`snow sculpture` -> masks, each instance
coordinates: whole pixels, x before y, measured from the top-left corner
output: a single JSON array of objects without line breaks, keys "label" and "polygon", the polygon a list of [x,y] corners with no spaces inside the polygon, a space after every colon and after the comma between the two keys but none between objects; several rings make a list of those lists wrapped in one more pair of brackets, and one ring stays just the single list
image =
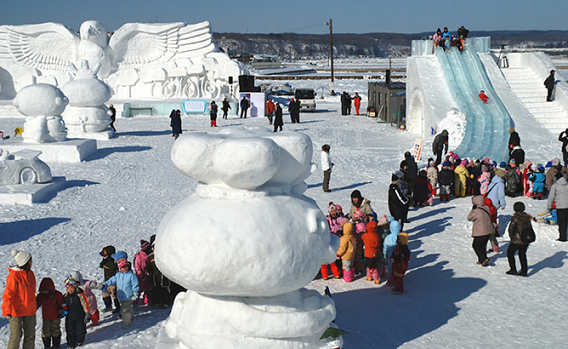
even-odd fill
[{"label": "snow sculpture", "polygon": [[52,175],[49,166],[44,162],[38,159],[38,157],[41,153],[41,151],[37,151],[25,149],[11,154],[6,150],[0,148],[0,185],[32,184],[41,183],[46,183],[52,180]]},{"label": "snow sculpture", "polygon": [[330,236],[324,215],[312,200],[302,195],[307,187],[304,181],[311,173],[312,143],[308,136],[297,132],[284,132],[275,134],[263,128],[242,128],[213,134],[193,134],[181,137],[172,148],[172,161],[180,172],[199,181],[196,192],[173,208],[164,218],[159,226],[155,248],[157,265],[165,275],[189,290],[177,296],[166,329],[168,336],[180,342],[177,348],[328,348],[327,341],[319,339],[336,315],[332,298],[301,288],[311,282],[322,264],[334,261],[338,240],[330,244]]},{"label": "snow sculpture", "polygon": [[[217,98],[222,94],[230,94],[229,75],[235,78],[247,71],[218,49],[212,39],[209,22],[204,22],[193,25],[182,23],[150,24],[136,23],[126,23],[108,40],[104,27],[99,21],[86,21],[81,26],[79,35],[61,24],[50,23],[16,26],[0,26],[0,66],[5,68],[11,74],[15,90],[37,82],[46,82],[61,86],[71,79],[70,62],[78,66],[82,60],[87,60],[90,67],[100,66],[98,77],[105,80],[113,90],[115,96],[139,98],[143,97],[166,98],[176,97],[183,98]],[[238,94],[238,83],[234,91]]]},{"label": "snow sculpture", "polygon": [[82,138],[82,136],[88,133],[95,133],[108,130],[111,121],[110,116],[113,113],[103,104],[111,98],[111,92],[109,87],[103,82],[95,77],[100,65],[91,70],[87,61],[83,61],[80,70],[73,65],[71,66],[77,78],[65,84],[62,89],[63,93],[70,99],[69,106],[62,115],[68,130],[72,137]]},{"label": "snow sculpture", "polygon": [[26,116],[23,135],[24,142],[39,143],[62,141],[66,140],[67,132],[61,115],[68,103],[68,99],[57,87],[47,84],[34,84],[26,87],[20,90],[13,101],[13,104],[22,115]]}]

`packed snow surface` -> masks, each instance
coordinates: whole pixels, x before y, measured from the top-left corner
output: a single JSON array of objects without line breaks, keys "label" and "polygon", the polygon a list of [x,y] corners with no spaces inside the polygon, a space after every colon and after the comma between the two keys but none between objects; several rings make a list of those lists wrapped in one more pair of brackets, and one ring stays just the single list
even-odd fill
[{"label": "packed snow surface", "polygon": [[[344,348],[471,348],[494,347],[506,348],[565,347],[565,320],[568,309],[566,299],[567,245],[554,241],[559,236],[556,227],[537,225],[537,241],[528,248],[529,278],[509,276],[506,252],[509,241],[508,235],[500,238],[501,252],[489,254],[492,263],[487,267],[480,267],[471,246],[471,225],[466,218],[471,208],[471,198],[467,197],[441,204],[435,199],[434,206],[411,210],[404,229],[410,236],[409,245],[412,255],[405,279],[405,293],[401,296],[392,295],[386,284],[376,285],[360,278],[350,284],[341,280],[315,280],[307,287],[322,292],[329,285],[337,310],[336,324],[347,332]],[[61,292],[65,275],[74,269],[80,270],[85,279],[103,280],[99,251],[109,243],[132,256],[139,248],[139,241],[155,234],[163,217],[178,203],[195,192],[197,183],[176,170],[170,159],[173,140],[167,116],[117,120],[117,138],[98,142],[98,151],[86,161],[72,164],[50,163],[53,175],[67,177],[66,187],[47,203],[30,206],[0,206],[0,262],[0,288],[4,288],[9,266],[14,262],[9,250],[22,249],[32,252],[37,283],[44,277],[52,277]],[[320,169],[307,179],[308,188],[305,195],[314,199],[325,213],[330,200],[349,210],[351,191],[358,188],[379,215],[388,214],[387,191],[392,172],[397,170],[405,150],[412,149],[416,136],[363,116],[340,116],[339,97],[327,97],[318,101],[318,112],[301,114],[301,124],[291,124],[286,112],[284,129],[301,131],[311,137],[313,144],[313,162],[319,163],[320,146],[328,142],[334,167],[331,179],[331,193],[323,193],[321,186],[323,176]],[[131,327],[124,331],[114,315],[103,314],[99,326],[88,327],[85,348],[153,349],[170,311],[138,306]],[[183,116],[184,135],[191,132],[217,132],[233,126],[269,126],[266,118],[218,120],[218,129],[210,128],[207,116]],[[521,142],[528,154],[538,154],[537,162],[560,156],[560,146],[553,139],[550,147],[532,148],[531,135],[520,133]],[[337,81],[336,91],[366,91],[366,81]],[[528,213],[535,215],[545,210],[546,202],[518,199],[526,204]],[[499,213],[502,232],[512,216],[513,199],[508,198],[507,208]],[[0,318],[0,347],[6,347],[8,339],[8,321]],[[0,119],[1,130],[23,126],[23,119]],[[41,347],[40,328],[40,310],[36,332],[36,347]],[[423,158],[430,156],[431,139],[426,139]],[[225,220],[222,215],[210,219]],[[364,98],[362,110],[367,106]]]}]

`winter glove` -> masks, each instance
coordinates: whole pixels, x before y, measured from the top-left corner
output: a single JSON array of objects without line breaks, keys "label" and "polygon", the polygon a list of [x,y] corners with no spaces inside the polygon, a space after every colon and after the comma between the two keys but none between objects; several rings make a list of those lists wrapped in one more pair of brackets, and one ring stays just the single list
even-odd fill
[{"label": "winter glove", "polygon": [[86,325],[91,319],[91,314],[89,313],[88,312],[85,316],[84,321]]},{"label": "winter glove", "polygon": [[139,294],[135,292],[131,297],[130,297],[132,301],[136,301],[137,300],[139,295],[137,295]]},{"label": "winter glove", "polygon": [[67,310],[62,311],[64,312],[58,317],[63,318],[68,315],[68,314]]}]

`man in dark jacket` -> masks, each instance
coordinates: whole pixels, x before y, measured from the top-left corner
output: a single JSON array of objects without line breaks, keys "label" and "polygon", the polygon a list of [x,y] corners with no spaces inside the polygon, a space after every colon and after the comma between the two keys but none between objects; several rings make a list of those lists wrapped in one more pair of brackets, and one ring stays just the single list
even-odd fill
[{"label": "man in dark jacket", "polygon": [[565,131],[561,132],[558,138],[558,140],[562,142],[562,150],[563,158],[565,165],[565,167],[568,167],[568,127]]},{"label": "man in dark jacket", "polygon": [[173,136],[176,140],[178,138],[181,133],[182,135],[182,128],[181,111],[179,110],[174,110],[176,111],[172,111],[172,113],[170,116],[171,120],[171,124]]},{"label": "man in dark jacket", "polygon": [[295,101],[292,97],[289,103],[289,108],[290,118],[292,123],[296,123],[296,113],[299,113],[299,107],[298,102]]},{"label": "man in dark jacket", "polygon": [[223,119],[227,119],[228,114],[228,110],[231,109],[231,108],[228,101],[226,97],[225,97],[222,102],[222,106],[221,109],[223,112]]},{"label": "man in dark jacket", "polygon": [[395,219],[401,222],[401,228],[402,230],[402,225],[407,219],[409,200],[402,192],[399,186],[400,178],[403,174],[399,171],[396,171],[401,173],[396,173],[392,175],[392,182],[389,186],[388,199],[389,212]]},{"label": "man in dark jacket", "polygon": [[240,116],[240,118],[246,118],[248,109],[250,107],[250,103],[248,99],[247,99],[244,95],[240,102],[241,111]]},{"label": "man in dark jacket", "polygon": [[511,152],[510,159],[515,159],[515,162],[517,166],[521,166],[525,161],[525,153],[523,149],[519,146],[515,146],[512,150]]},{"label": "man in dark jacket", "polygon": [[116,110],[112,104],[109,106],[109,110],[111,111],[110,119],[111,119],[110,127],[114,130],[112,131],[116,132],[116,130],[114,126],[114,122],[116,121]]},{"label": "man in dark jacket", "polygon": [[551,102],[552,100],[552,95],[555,84],[555,71],[553,70],[551,70],[549,75],[544,82],[544,84],[546,88],[548,91],[547,98],[547,102]]},{"label": "man in dark jacket", "polygon": [[283,120],[283,112],[281,107],[279,103],[276,103],[275,115],[274,124],[274,128],[273,132],[277,132],[278,127],[282,132]]},{"label": "man in dark jacket", "polygon": [[461,26],[457,31],[457,37],[459,38],[463,38],[463,39],[467,38],[469,31],[463,26]]},{"label": "man in dark jacket", "polygon": [[347,103],[348,105],[347,98],[347,94],[348,93],[344,92],[343,93],[341,96],[341,115],[347,115]]},{"label": "man in dark jacket", "polygon": [[433,152],[436,156],[436,165],[439,165],[441,163],[442,155],[442,151],[444,151],[444,155],[446,155],[448,151],[448,131],[444,129],[441,133],[436,136],[432,144],[432,150]]}]

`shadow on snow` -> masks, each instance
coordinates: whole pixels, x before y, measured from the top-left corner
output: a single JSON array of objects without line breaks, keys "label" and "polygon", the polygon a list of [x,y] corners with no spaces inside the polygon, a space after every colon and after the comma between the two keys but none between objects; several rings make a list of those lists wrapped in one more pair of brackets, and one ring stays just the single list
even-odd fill
[{"label": "shadow on snow", "polygon": [[136,152],[147,151],[153,148],[152,147],[146,146],[124,146],[122,147],[114,147],[98,149],[97,152],[88,158],[87,161],[91,161],[98,160],[104,158],[109,155],[115,153],[125,153]]},{"label": "shadow on snow", "polygon": [[0,245],[6,245],[21,242],[40,234],[54,226],[71,220],[70,218],[54,217],[46,218],[27,220],[16,221],[7,223],[0,223]]}]

